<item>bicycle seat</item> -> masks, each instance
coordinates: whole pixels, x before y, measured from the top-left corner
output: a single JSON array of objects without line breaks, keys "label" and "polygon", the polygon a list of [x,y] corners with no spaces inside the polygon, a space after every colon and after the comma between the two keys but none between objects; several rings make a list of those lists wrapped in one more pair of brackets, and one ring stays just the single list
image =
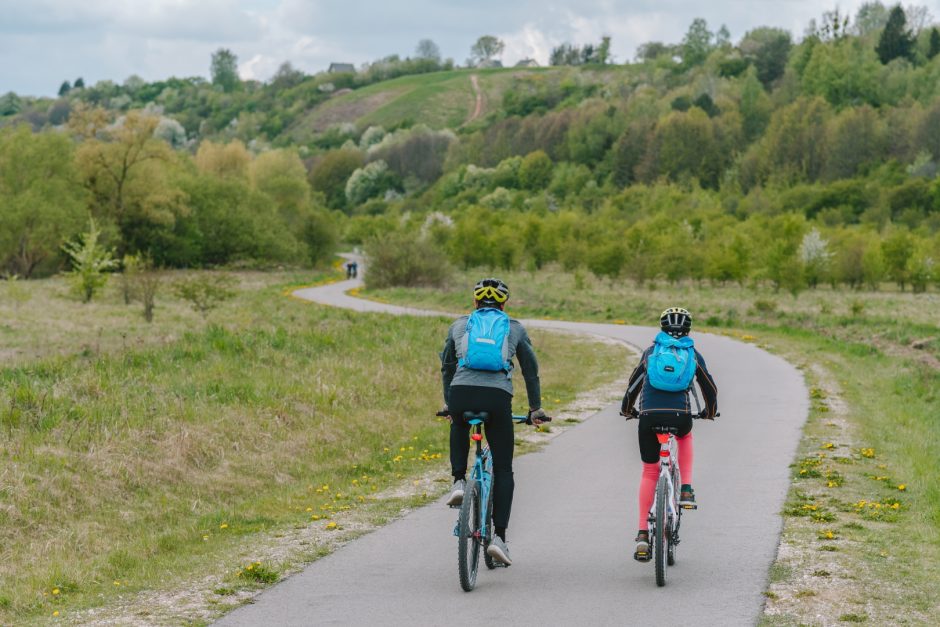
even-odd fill
[{"label": "bicycle seat", "polygon": [[678,427],[673,426],[657,425],[651,426],[652,432],[666,434],[671,434],[676,435],[679,431]]},{"label": "bicycle seat", "polygon": [[466,422],[471,425],[482,424],[489,420],[489,416],[488,412],[476,412],[468,411],[463,413],[463,417]]}]

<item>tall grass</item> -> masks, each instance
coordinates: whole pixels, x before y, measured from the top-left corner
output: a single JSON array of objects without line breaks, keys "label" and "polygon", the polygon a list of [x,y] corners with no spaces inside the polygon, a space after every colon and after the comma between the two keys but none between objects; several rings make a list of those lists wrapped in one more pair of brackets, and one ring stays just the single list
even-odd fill
[{"label": "tall grass", "polygon": [[[256,532],[301,524],[325,525],[342,508],[369,507],[373,494],[431,467],[445,467],[447,432],[431,417],[441,402],[438,354],[449,320],[354,314],[283,298],[281,287],[244,290],[205,324],[196,320],[175,340],[135,348],[53,357],[0,369],[0,624],[99,603],[120,592],[166,587],[218,569],[218,558]],[[544,366],[543,388],[560,402],[619,373],[620,350],[541,333],[534,337]],[[313,522],[307,509],[323,514]]]}]

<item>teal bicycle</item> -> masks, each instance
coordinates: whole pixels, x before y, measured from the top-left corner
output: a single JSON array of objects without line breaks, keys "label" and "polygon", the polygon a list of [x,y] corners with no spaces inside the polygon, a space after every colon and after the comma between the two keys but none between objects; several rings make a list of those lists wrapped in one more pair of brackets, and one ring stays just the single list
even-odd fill
[{"label": "teal bicycle", "polygon": [[[493,501],[493,483],[492,460],[489,447],[482,444],[484,423],[490,418],[487,412],[465,412],[462,417],[471,427],[471,437],[476,445],[476,456],[473,468],[465,488],[463,500],[453,534],[458,538],[458,571],[460,586],[466,592],[472,591],[476,583],[481,549],[484,555],[484,563],[489,570],[504,566],[489,556],[485,551],[493,536],[494,528],[492,519]],[[523,415],[512,415],[513,422],[532,424],[528,417]],[[437,416],[447,416],[447,412],[438,412]],[[546,417],[543,422],[551,422],[551,417]]]}]

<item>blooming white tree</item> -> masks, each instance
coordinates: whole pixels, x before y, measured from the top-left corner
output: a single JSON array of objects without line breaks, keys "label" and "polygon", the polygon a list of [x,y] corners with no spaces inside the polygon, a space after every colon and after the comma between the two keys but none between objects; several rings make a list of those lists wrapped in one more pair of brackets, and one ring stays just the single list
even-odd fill
[{"label": "blooming white tree", "polygon": [[832,254],[828,249],[828,241],[823,238],[818,230],[814,228],[805,234],[802,240],[799,251],[799,257],[804,269],[807,281],[814,289],[828,268]]}]

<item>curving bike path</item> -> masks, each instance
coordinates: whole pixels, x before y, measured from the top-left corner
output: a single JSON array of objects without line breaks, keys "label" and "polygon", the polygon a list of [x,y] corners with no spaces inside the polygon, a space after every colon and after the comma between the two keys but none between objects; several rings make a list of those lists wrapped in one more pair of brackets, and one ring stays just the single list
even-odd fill
[{"label": "curving bike path", "polygon": [[[719,386],[720,418],[714,423],[699,420],[695,426],[695,486],[700,509],[684,516],[677,565],[669,568],[666,588],[656,587],[652,563],[638,564],[632,559],[637,487],[641,467],[636,439],[636,422],[626,422],[617,415],[619,405],[611,406],[553,440],[539,452],[519,457],[514,465],[517,486],[508,538],[514,561],[512,568],[486,571],[482,564],[475,591],[462,593],[457,580],[456,545],[452,532],[457,513],[436,502],[350,543],[258,596],[253,604],[237,609],[217,623],[224,626],[261,625],[697,625],[754,625],[761,612],[769,567],[774,560],[782,523],[780,513],[789,483],[789,471],[809,405],[802,375],[789,363],[756,347],[716,335],[694,335]],[[354,298],[344,292],[360,285],[360,279],[294,291],[297,298],[358,311],[413,315],[452,315],[400,307]],[[636,346],[647,346],[656,330],[646,327],[526,319],[524,325],[614,338]]]}]

